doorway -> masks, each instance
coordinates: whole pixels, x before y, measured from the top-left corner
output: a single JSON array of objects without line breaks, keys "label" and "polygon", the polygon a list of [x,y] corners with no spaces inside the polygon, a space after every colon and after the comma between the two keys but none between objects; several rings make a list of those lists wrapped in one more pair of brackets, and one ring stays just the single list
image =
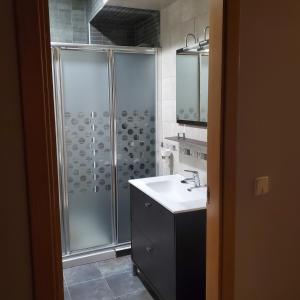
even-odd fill
[{"label": "doorway", "polygon": [[[61,273],[60,262],[61,255],[60,244],[57,240],[59,233],[57,214],[58,212],[56,192],[56,159],[53,145],[55,128],[53,119],[52,102],[52,86],[50,60],[48,12],[47,1],[39,0],[24,3],[17,1],[17,12],[18,34],[20,65],[20,78],[22,89],[24,126],[26,134],[26,154],[28,177],[30,212],[32,221],[31,226],[33,257],[33,272],[40,275],[35,277],[35,289],[36,299],[62,299]],[[222,31],[223,1],[216,1],[213,2],[214,8],[211,12],[211,36],[218,40],[218,44],[222,44]],[[216,234],[214,240],[220,242],[219,229],[220,209],[218,205],[219,189],[214,189],[211,185],[211,196],[215,197],[216,210],[212,214],[215,224]],[[211,282],[217,282],[214,296],[219,290],[219,260],[212,264],[213,268]],[[215,67],[221,71],[214,76],[221,78],[222,52],[222,46],[214,51],[218,59],[215,62]],[[211,253],[211,260],[221,256],[219,244],[210,244],[216,250]],[[221,90],[219,85],[215,90],[215,96],[216,106],[219,107],[221,102],[220,98]],[[214,139],[219,146],[221,140],[218,134],[219,122],[210,132],[217,131]],[[220,169],[215,167],[214,177],[217,186],[219,183]],[[221,115],[221,111],[216,109],[213,116],[218,119]],[[40,174],[45,175],[43,181],[47,181],[48,185],[39,184],[42,180]],[[33,73],[37,77],[37,81],[28,80]],[[33,143],[39,151],[31,151]],[[44,136],[43,140],[36,140],[36,136]],[[216,150],[215,157],[220,158],[220,152]],[[208,144],[213,144],[212,133]],[[213,55],[213,46],[210,54]],[[208,299],[217,299],[215,296]],[[39,253],[43,253],[43,259]],[[43,196],[44,202],[40,201]]]}]

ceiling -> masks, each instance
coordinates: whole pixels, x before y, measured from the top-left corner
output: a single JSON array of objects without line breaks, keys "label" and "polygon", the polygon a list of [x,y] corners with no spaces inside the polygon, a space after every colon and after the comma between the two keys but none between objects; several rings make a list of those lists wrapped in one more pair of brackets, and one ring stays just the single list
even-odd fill
[{"label": "ceiling", "polygon": [[176,0],[109,0],[107,3],[108,5],[121,6],[134,8],[145,9],[159,10],[172,3],[178,1]]}]

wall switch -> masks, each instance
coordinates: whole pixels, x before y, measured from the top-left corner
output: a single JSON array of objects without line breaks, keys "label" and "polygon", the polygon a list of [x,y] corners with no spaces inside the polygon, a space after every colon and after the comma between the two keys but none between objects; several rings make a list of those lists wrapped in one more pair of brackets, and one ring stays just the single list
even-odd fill
[{"label": "wall switch", "polygon": [[269,193],[269,185],[270,181],[268,176],[264,176],[266,177],[259,177],[255,179],[255,196],[260,196],[265,195]]}]

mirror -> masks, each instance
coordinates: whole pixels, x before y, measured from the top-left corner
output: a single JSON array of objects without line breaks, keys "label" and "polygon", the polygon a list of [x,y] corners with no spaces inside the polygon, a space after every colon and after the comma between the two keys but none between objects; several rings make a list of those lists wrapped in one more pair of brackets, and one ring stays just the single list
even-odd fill
[{"label": "mirror", "polygon": [[176,102],[177,122],[181,124],[186,124],[207,127],[208,109],[208,83],[209,51],[184,51],[181,49],[177,51],[176,74],[177,78],[176,89]]}]

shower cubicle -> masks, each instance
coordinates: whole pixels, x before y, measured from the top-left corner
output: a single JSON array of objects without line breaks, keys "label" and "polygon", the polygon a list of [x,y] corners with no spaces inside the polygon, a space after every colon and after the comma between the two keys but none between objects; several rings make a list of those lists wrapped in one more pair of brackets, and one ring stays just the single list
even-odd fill
[{"label": "shower cubicle", "polygon": [[156,176],[156,110],[157,88],[157,49],[122,47],[105,47],[90,45],[53,44],[52,48],[54,85],[59,173],[62,243],[64,260],[73,262],[93,258],[101,259],[101,255],[109,256],[114,255],[116,248],[125,248],[130,246],[130,200],[128,179]]}]

